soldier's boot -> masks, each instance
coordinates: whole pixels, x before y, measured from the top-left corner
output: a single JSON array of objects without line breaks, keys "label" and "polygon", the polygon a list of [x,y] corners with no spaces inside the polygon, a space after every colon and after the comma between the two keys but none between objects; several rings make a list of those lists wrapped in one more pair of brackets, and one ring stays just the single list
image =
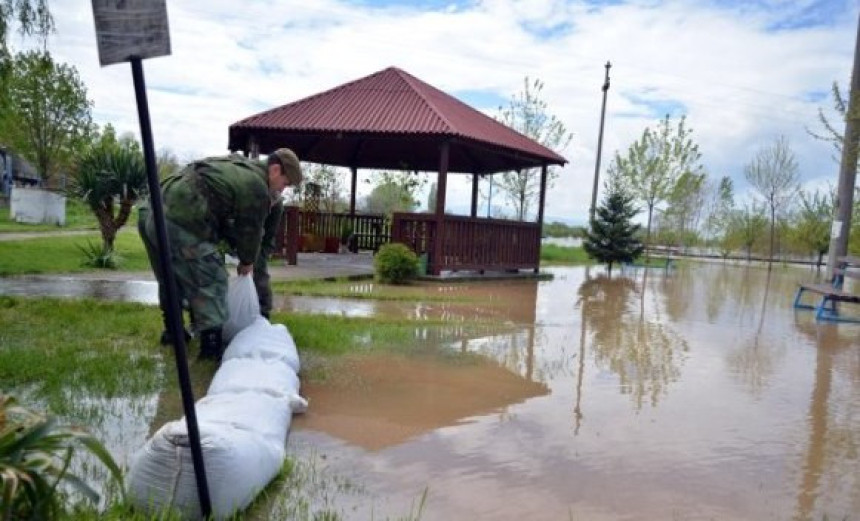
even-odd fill
[{"label": "soldier's boot", "polygon": [[[163,315],[163,322],[164,328],[161,334],[160,339],[160,344],[165,346],[169,345],[173,345],[174,341],[173,336],[170,334],[168,324],[167,318]],[[185,341],[186,345],[191,340],[192,336],[188,329],[183,325],[183,334]]]},{"label": "soldier's boot", "polygon": [[212,328],[200,332],[200,345],[199,358],[220,361],[223,355],[224,347],[222,337],[222,332],[221,328]]}]

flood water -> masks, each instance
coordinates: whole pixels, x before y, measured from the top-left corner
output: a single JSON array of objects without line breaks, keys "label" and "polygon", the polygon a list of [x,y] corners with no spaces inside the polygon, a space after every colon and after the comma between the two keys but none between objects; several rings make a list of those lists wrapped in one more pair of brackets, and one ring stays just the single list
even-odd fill
[{"label": "flood water", "polygon": [[607,278],[600,269],[556,268],[554,281],[506,286],[509,317],[521,326],[505,333],[451,341],[448,350],[481,354],[487,361],[453,365],[448,361],[374,355],[353,357],[327,382],[303,387],[312,404],[307,414],[295,420],[289,444],[292,455],[309,466],[323,491],[314,499],[317,512],[337,512],[346,519],[395,518],[413,513],[426,492],[422,519],[602,520],[709,519],[854,519],[860,510],[860,345],[858,324],[817,324],[810,312],[795,312],[791,306],[797,281],[812,277],[806,269],[762,269],[703,264],[672,271],[636,271]]},{"label": "flood water", "polygon": [[[814,278],[807,268],[766,268],[692,263],[674,270],[636,270],[607,276],[601,268],[552,268],[554,280],[443,285],[438,289],[477,299],[468,303],[387,302],[291,297],[278,301],[282,309],[353,315],[446,319],[453,326],[434,340],[435,348],[406,349],[400,354],[364,353],[343,357],[325,379],[304,381],[302,391],[311,401],[307,414],[295,417],[287,448],[306,479],[304,494],[311,504],[298,516],[293,495],[277,496],[266,519],[307,518],[336,514],[342,519],[401,519],[415,513],[423,497],[422,520],[567,520],[807,520],[860,519],[860,323],[817,324],[811,311],[794,311],[792,304],[797,282]],[[155,412],[157,399],[146,397],[138,407],[123,406],[138,419],[120,418],[102,427],[110,449],[128,456],[164,418]],[[474,335],[456,324],[489,319],[496,327]],[[105,297],[136,300],[116,288]]]}]

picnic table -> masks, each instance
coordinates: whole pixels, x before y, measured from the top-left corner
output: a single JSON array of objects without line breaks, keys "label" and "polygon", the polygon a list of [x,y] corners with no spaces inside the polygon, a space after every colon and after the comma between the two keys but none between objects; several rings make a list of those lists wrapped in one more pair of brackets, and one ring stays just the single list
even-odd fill
[{"label": "picnic table", "polygon": [[[816,310],[816,320],[860,322],[858,318],[848,317],[839,314],[838,303],[845,303],[860,304],[860,295],[844,289],[845,277],[860,280],[860,258],[852,256],[844,256],[837,259],[837,266],[834,270],[833,281],[829,284],[822,284],[800,283],[794,301],[794,308]],[[807,293],[813,293],[821,296],[817,305],[806,304],[802,302],[803,295]]]}]

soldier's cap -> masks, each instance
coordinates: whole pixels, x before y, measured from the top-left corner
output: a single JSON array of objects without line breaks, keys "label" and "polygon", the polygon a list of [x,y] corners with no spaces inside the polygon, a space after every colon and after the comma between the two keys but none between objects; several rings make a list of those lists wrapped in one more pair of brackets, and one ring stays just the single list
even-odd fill
[{"label": "soldier's cap", "polygon": [[270,158],[274,157],[281,166],[284,174],[290,182],[291,186],[298,186],[302,181],[303,176],[299,159],[291,149],[287,148],[281,148],[274,151],[270,156]]}]

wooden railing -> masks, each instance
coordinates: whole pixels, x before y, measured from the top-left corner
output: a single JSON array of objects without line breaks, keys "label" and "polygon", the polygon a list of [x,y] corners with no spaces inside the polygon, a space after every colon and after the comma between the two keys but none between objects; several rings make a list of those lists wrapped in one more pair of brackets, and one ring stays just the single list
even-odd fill
[{"label": "wooden railing", "polygon": [[345,230],[349,230],[355,235],[356,245],[359,250],[376,250],[390,235],[390,227],[383,215],[371,214],[357,214],[353,215],[322,212],[305,212],[295,206],[287,206],[284,215],[277,238],[276,247],[276,255],[285,256],[289,264],[295,265],[297,252],[305,245],[300,243],[312,236],[324,245],[326,238],[330,244],[334,238],[339,242]]},{"label": "wooden railing", "polygon": [[441,258],[436,260],[434,246],[438,237],[436,215],[396,213],[393,217],[392,230],[392,241],[406,244],[419,254],[427,254],[428,264],[428,273],[435,274],[449,270],[491,270],[538,269],[540,252],[540,229],[537,223],[533,223],[446,215],[443,222]]}]

